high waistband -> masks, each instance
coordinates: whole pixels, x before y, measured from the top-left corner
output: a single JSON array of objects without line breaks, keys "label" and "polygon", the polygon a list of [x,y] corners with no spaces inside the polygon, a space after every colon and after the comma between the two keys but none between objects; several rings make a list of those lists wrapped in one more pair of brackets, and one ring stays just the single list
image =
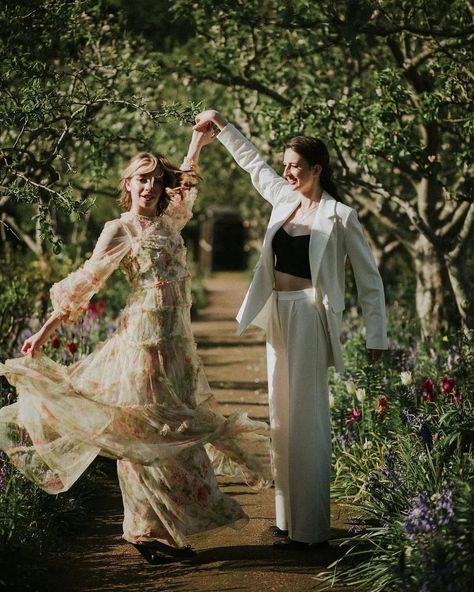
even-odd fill
[{"label": "high waistband", "polygon": [[307,289],[292,291],[274,291],[275,297],[279,300],[293,300],[310,299],[315,300],[315,292],[314,288],[307,288]]}]

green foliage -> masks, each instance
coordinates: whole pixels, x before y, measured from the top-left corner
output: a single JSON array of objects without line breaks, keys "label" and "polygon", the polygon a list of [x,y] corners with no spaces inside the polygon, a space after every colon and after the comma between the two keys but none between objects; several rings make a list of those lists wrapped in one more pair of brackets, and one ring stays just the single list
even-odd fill
[{"label": "green foliage", "polygon": [[87,0],[72,2],[61,0],[36,1],[27,5],[7,0],[0,9],[0,89],[3,99],[0,108],[0,147],[1,151],[2,203],[10,217],[15,217],[15,203],[22,202],[30,205],[32,213],[27,221],[21,221],[22,228],[29,232],[32,220],[38,219],[42,239],[52,242],[58,251],[61,242],[55,221],[57,216],[81,218],[94,202],[91,192],[107,191],[110,183],[108,179],[110,168],[116,166],[124,151],[148,147],[158,126],[165,120],[191,121],[193,107],[174,103],[159,105],[155,91],[155,83],[160,70],[140,38],[128,38],[124,32],[126,28],[120,13],[109,13],[108,2]]},{"label": "green foliage", "polygon": [[3,288],[0,294],[0,360],[4,360],[9,354],[21,331],[28,326],[29,318],[34,305],[38,275],[32,270],[26,270],[16,269],[6,260],[0,260],[0,282]]},{"label": "green foliage", "polygon": [[[472,17],[469,2],[444,0],[428,6],[424,0],[393,2],[326,0],[316,3],[298,0],[290,4],[276,1],[227,2],[178,0],[173,7],[177,20],[192,17],[196,36],[188,42],[189,54],[182,54],[164,69],[178,68],[183,79],[196,83],[210,82],[228,89],[224,99],[216,95],[211,105],[233,118],[253,137],[269,142],[261,147],[280,154],[284,139],[301,133],[322,137],[333,149],[337,166],[337,184],[349,205],[357,204],[366,217],[373,216],[381,222],[376,231],[369,225],[374,242],[383,250],[397,242],[413,262],[406,272],[416,271],[418,311],[425,335],[440,329],[442,319],[458,325],[470,326],[473,317],[469,299],[473,277],[465,273],[465,255],[472,233],[472,141],[473,137],[472,98]],[[432,307],[422,305],[443,281],[444,289]],[[420,268],[431,265],[432,271],[424,278]]]}]

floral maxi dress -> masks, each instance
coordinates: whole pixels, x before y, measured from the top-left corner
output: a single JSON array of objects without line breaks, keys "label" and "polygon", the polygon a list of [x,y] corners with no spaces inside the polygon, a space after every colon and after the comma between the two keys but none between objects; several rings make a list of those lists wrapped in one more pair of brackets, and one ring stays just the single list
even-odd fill
[{"label": "floral maxi dress", "polygon": [[51,287],[52,306],[72,323],[88,308],[89,301],[118,266],[125,273],[130,287],[128,302],[119,318],[117,330],[90,355],[67,367],[55,362],[43,354],[7,360],[0,370],[17,389],[18,402],[0,409],[0,449],[5,450],[16,467],[48,493],[67,491],[98,454],[118,459],[118,475],[124,503],[124,539],[131,541],[156,539],[175,545],[184,545],[187,535],[227,525],[238,527],[247,523],[248,518],[235,500],[220,492],[211,460],[222,472],[240,469],[248,483],[256,485],[270,480],[267,428],[266,423],[251,421],[244,412],[225,418],[217,411],[197,354],[190,323],[190,277],[186,267],[186,252],[180,231],[190,217],[196,189],[189,187],[174,195],[163,216],[150,218],[127,212],[119,218],[106,223],[90,259],[79,269]]}]

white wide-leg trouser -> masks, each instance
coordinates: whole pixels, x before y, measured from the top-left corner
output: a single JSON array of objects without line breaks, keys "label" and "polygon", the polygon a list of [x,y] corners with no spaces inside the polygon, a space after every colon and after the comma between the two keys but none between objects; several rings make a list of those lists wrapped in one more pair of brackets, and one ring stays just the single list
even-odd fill
[{"label": "white wide-leg trouser", "polygon": [[301,542],[317,543],[328,539],[330,526],[330,500],[331,438],[327,372],[328,364],[328,336],[324,310],[315,300],[313,288],[290,292],[274,292],[271,318],[267,333],[267,362],[269,393],[270,420],[272,435],[272,450],[275,474],[276,525],[281,529],[288,530],[290,538]]}]

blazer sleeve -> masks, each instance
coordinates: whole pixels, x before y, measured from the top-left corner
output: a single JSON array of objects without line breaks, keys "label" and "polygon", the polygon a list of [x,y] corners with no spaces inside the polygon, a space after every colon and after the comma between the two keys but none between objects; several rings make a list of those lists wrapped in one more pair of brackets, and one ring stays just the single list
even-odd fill
[{"label": "blazer sleeve", "polygon": [[366,348],[371,349],[388,349],[388,343],[386,329],[385,300],[383,283],[372,252],[365,237],[356,213],[353,209],[347,219],[345,231],[345,246],[353,269],[358,295],[366,328]]},{"label": "blazer sleeve", "polygon": [[293,194],[287,182],[265,161],[256,148],[247,138],[231,124],[229,122],[217,136],[219,140],[227,149],[231,154],[238,165],[250,174],[253,185],[262,196],[269,202],[274,205],[287,194]]}]

